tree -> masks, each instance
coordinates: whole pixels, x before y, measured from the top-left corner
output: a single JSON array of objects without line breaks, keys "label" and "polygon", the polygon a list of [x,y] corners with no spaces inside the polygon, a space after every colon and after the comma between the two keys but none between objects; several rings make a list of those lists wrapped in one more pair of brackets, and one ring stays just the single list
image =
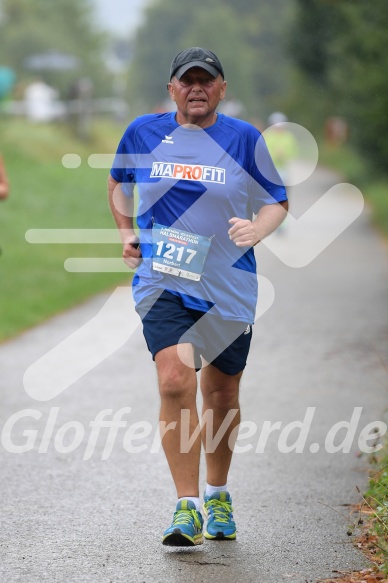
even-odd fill
[{"label": "tree", "polygon": [[33,74],[26,69],[25,62],[28,56],[53,50],[78,57],[80,64],[77,70],[62,71],[44,70],[38,72],[45,80],[65,93],[71,81],[86,76],[92,78],[97,92],[110,94],[110,82],[102,57],[105,46],[105,36],[95,31],[92,24],[93,7],[90,0],[33,0],[0,0],[0,65],[5,65],[14,69],[20,81],[26,80]]},{"label": "tree", "polygon": [[227,0],[230,5],[234,7],[242,29],[245,42],[246,50],[250,55],[250,74],[253,84],[254,107],[251,114],[261,117],[265,120],[272,111],[286,108],[287,100],[291,85],[291,78],[290,74],[292,63],[288,54],[288,30],[292,20],[295,7],[293,1],[277,0],[262,0],[258,3],[251,0]]},{"label": "tree", "polygon": [[[374,166],[385,172],[388,153],[388,79],[386,73],[386,48],[388,44],[388,29],[386,25],[388,17],[388,3],[384,0],[376,0],[373,4],[360,0],[342,0],[338,3],[334,0],[297,0],[298,7],[296,20],[292,32],[291,49],[300,72],[298,79],[299,83],[294,95],[295,102],[303,103],[303,116],[309,110],[314,110],[315,121],[323,125],[324,119],[329,115],[340,115],[349,122],[352,141]],[[302,114],[302,109],[300,105],[295,108]]]},{"label": "tree", "polygon": [[290,45],[294,58],[300,70],[312,80],[323,87],[327,86],[328,80],[328,74],[330,66],[332,43],[338,28],[338,21],[340,14],[337,6],[330,0],[297,0],[297,10],[295,24],[292,30],[292,34]]},{"label": "tree", "polygon": [[353,141],[376,168],[387,174],[388,144],[388,86],[387,63],[388,29],[386,25],[388,17],[388,4],[383,0],[376,0],[373,4],[362,2],[362,0],[344,0],[341,6],[341,13],[344,23],[343,29],[336,39],[333,51],[333,60],[331,70],[331,83],[340,96],[340,105],[342,113],[350,122]]},{"label": "tree", "polygon": [[228,83],[227,97],[234,97],[243,102],[246,109],[246,117],[266,117],[271,110],[278,107],[287,92],[287,65],[282,38],[282,34],[291,12],[290,3],[280,0],[263,0],[258,4],[252,0],[197,0],[196,4],[189,0],[155,0],[145,12],[145,23],[138,31],[135,41],[134,59],[130,73],[130,94],[137,110],[146,111],[165,99],[169,68],[172,57],[179,51],[190,46],[204,46],[216,52],[222,61]]}]

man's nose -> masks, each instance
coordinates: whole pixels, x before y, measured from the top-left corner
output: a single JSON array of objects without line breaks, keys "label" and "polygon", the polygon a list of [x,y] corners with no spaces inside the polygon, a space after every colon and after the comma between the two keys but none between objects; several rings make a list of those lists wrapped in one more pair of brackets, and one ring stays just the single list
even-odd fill
[{"label": "man's nose", "polygon": [[195,80],[194,80],[192,84],[192,90],[202,90],[203,86],[203,81],[199,79]]}]

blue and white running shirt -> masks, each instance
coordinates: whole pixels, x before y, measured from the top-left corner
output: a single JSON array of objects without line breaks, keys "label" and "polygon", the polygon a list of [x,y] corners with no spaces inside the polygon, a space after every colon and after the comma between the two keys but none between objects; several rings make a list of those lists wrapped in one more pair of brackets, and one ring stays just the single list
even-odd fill
[{"label": "blue and white running shirt", "polygon": [[[258,130],[244,121],[219,114],[215,124],[206,128],[180,126],[175,119],[175,112],[161,114],[152,114],[139,117],[130,124],[120,142],[111,172],[113,179],[122,184],[123,193],[133,197],[133,187],[137,185],[139,200],[137,218],[143,260],[133,279],[133,293],[136,304],[152,293],[165,289],[180,296],[187,307],[204,311],[210,310],[224,319],[249,323],[254,323],[257,298],[256,264],[253,249],[237,247],[229,238],[228,231],[231,226],[228,221],[233,217],[251,220],[263,205],[287,200],[286,192],[274,167],[263,138]],[[152,230],[155,225],[174,228],[210,239],[210,246],[199,282],[153,269]],[[172,244],[168,257],[175,261],[183,248]]]}]

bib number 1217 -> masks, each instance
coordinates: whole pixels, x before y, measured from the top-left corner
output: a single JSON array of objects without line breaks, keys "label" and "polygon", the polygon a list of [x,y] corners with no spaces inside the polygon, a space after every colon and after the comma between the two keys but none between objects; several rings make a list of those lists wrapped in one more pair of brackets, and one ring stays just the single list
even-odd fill
[{"label": "bib number 1217", "polygon": [[156,244],[156,255],[160,257],[181,263],[183,262],[185,265],[189,265],[194,257],[197,253],[197,250],[189,249],[183,246],[177,246],[172,243],[165,243],[165,241],[158,241]]},{"label": "bib number 1217", "polygon": [[211,239],[197,234],[184,231],[172,227],[168,227],[154,223],[152,231],[153,251],[153,270],[178,277],[195,281],[199,281],[203,272],[205,262],[210,246]]}]

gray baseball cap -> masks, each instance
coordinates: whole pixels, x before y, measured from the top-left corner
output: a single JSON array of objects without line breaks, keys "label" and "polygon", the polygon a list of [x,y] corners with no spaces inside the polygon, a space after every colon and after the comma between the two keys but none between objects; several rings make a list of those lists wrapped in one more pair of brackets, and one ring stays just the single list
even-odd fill
[{"label": "gray baseball cap", "polygon": [[174,58],[171,64],[170,71],[170,81],[174,75],[179,79],[186,71],[193,67],[200,67],[207,70],[215,79],[220,73],[224,79],[224,72],[221,63],[216,55],[211,51],[207,49],[199,47],[192,47],[178,53]]}]

